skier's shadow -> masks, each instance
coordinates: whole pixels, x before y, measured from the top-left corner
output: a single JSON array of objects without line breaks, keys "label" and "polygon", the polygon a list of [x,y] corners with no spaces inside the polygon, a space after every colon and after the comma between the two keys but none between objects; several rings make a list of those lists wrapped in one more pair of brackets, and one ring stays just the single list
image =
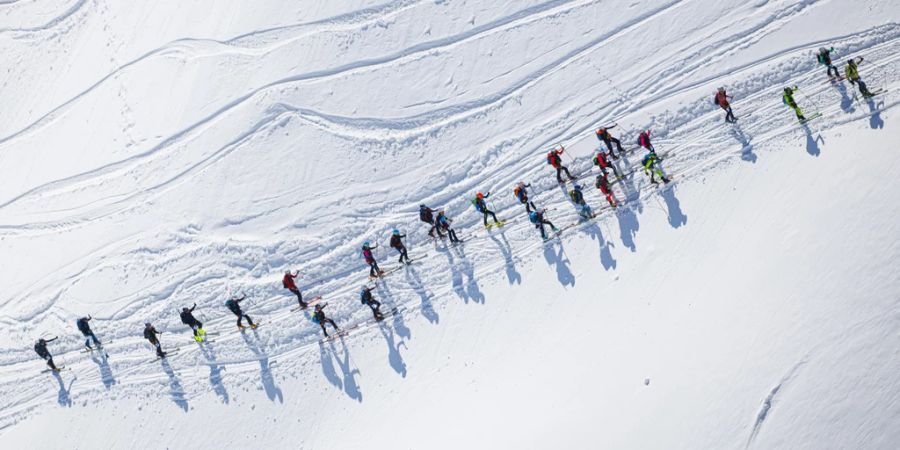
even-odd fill
[{"label": "skier's shadow", "polygon": [[323,373],[327,380],[333,385],[339,389],[343,390],[343,383],[340,377],[337,373],[335,369],[331,355],[330,350],[325,347],[323,341],[319,340],[320,360],[322,365]]},{"label": "skier's shadow", "polygon": [[116,381],[112,373],[111,368],[109,364],[107,359],[101,355],[92,354],[91,359],[98,367],[101,376],[101,380],[106,388],[108,389],[116,383]]},{"label": "skier's shadow", "polygon": [[853,106],[853,101],[848,93],[847,88],[842,82],[832,82],[832,85],[837,89],[841,96],[840,106],[842,110],[848,113],[852,113],[855,109]]},{"label": "skier's shadow", "polygon": [[457,269],[457,261],[452,250],[447,252],[448,262],[451,268],[452,276],[452,287],[455,293],[467,303],[470,299],[477,303],[484,303],[485,298],[478,285],[477,281],[474,277],[474,269],[472,265],[468,260],[462,246],[458,246],[454,248],[458,252],[459,264],[462,268]]},{"label": "skier's shadow", "polygon": [[683,212],[680,206],[680,202],[674,194],[675,186],[670,186],[663,189],[660,194],[666,204],[668,212],[668,220],[670,225],[674,228],[678,228],[683,225],[687,225],[687,217]]},{"label": "skier's shadow", "polygon": [[619,225],[621,242],[634,253],[636,250],[636,244],[634,238],[639,228],[639,224],[637,216],[630,206],[616,208],[615,214]]},{"label": "skier's shadow", "polygon": [[400,353],[399,348],[401,345],[405,347],[405,343],[401,340],[399,343],[395,342],[394,331],[382,322],[379,324],[379,328],[386,341],[389,352],[389,362],[392,368],[400,375],[405,378],[407,374],[407,370],[406,365]]},{"label": "skier's shadow", "polygon": [[500,239],[493,235],[490,235],[490,239],[493,241],[500,251],[504,259],[506,274],[510,285],[515,284],[521,284],[522,279],[521,274],[517,271],[514,259],[512,255],[511,247],[504,234],[500,233]]},{"label": "skier's shadow", "polygon": [[[411,338],[411,331],[405,324],[402,316],[399,312],[393,315],[392,319],[395,330],[400,337],[408,339]],[[389,304],[397,305],[398,303],[395,299],[393,293],[385,282],[382,279],[380,283],[376,285],[381,288],[382,292],[385,297],[385,300],[389,300]]]},{"label": "skier's shadow", "polygon": [[870,127],[873,129],[884,129],[884,121],[881,117],[880,112],[880,108],[883,107],[884,103],[883,101],[876,103],[873,98],[867,98],[866,101],[871,114],[870,121]]},{"label": "skier's shadow", "polygon": [[67,388],[59,372],[51,371],[52,374],[56,380],[58,384],[59,388],[58,395],[58,401],[59,405],[68,407],[72,407],[72,402],[70,394],[72,386],[77,378],[77,376],[73,377]]},{"label": "skier's shadow", "polygon": [[731,131],[732,136],[742,145],[741,158],[742,160],[754,163],[757,161],[757,155],[753,151],[752,139],[745,134],[740,126],[735,122]]},{"label": "skier's shadow", "polygon": [[613,244],[610,242],[606,242],[602,235],[601,229],[600,228],[595,221],[591,220],[590,222],[582,231],[588,234],[592,240],[596,240],[598,243],[600,260],[605,270],[615,269],[617,263],[611,254],[610,247]]},{"label": "skier's shadow", "polygon": [[420,308],[423,315],[425,317],[432,323],[437,324],[439,321],[439,315],[434,309],[431,302],[432,295],[428,292],[414,268],[411,267],[406,270],[406,277],[407,281],[411,286],[415,293],[419,295],[421,302]]},{"label": "skier's shadow", "polygon": [[198,344],[201,353],[204,357],[209,365],[210,373],[209,377],[210,383],[215,393],[221,397],[224,403],[229,403],[230,398],[222,380],[222,371],[225,368],[217,363],[217,360],[211,343],[208,342],[203,344]]},{"label": "skier's shadow", "polygon": [[338,357],[338,353],[333,340],[329,344],[331,354],[343,373],[343,388],[346,394],[352,399],[362,402],[363,398],[359,387],[354,376],[360,373],[358,369],[351,369],[350,364],[350,354],[343,337],[339,337],[343,351],[342,357]]},{"label": "skier's shadow", "polygon": [[802,127],[806,135],[807,143],[806,142],[807,152],[812,156],[818,157],[821,153],[821,150],[819,146],[819,140],[824,144],[824,139],[820,134],[814,137],[812,131],[807,123],[803,123]]},{"label": "skier's shadow", "polygon": [[169,363],[166,357],[162,357],[160,361],[162,368],[169,378],[170,396],[173,402],[183,410],[186,412],[188,411],[188,403],[182,386],[178,377]]},{"label": "skier's shadow", "polygon": [[[554,265],[557,271],[558,281],[564,286],[575,286],[575,277],[568,266],[568,260],[565,255],[563,246],[561,242],[557,240],[555,241],[547,242],[544,246],[544,255],[549,265]],[[558,247],[560,251],[556,252],[554,247]]]},{"label": "skier's shadow", "polygon": [[241,336],[250,350],[258,359],[260,366],[260,378],[267,396],[272,401],[278,400],[281,403],[283,403],[283,394],[280,388],[275,383],[274,377],[271,372],[271,367],[268,356],[260,347],[257,342],[258,336],[253,328],[254,337],[252,340],[246,332],[241,332]]}]

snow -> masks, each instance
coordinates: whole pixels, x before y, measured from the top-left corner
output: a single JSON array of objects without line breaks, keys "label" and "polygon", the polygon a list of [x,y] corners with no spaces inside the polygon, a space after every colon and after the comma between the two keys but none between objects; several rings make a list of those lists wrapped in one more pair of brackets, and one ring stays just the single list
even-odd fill
[{"label": "snow", "polygon": [[[899,277],[893,266],[900,256],[900,206],[891,200],[900,179],[895,153],[900,8],[884,1],[456,1],[236,2],[0,1],[0,57],[7,73],[0,88],[0,321],[7,333],[0,343],[0,447],[44,448],[894,448],[900,437]],[[547,147],[563,142],[571,171],[587,174],[597,142],[592,129],[609,123],[626,148],[648,127],[675,185],[658,190],[639,172],[614,188],[624,206],[612,213],[587,178],[587,201],[601,215],[544,245],[511,194],[516,181],[531,182],[533,199],[559,227],[575,222],[576,214],[543,158]],[[382,244],[375,252],[384,269],[398,264],[386,238],[393,227],[406,231],[411,256],[424,259],[378,283],[375,298],[402,311],[377,325],[355,295],[368,273],[357,250],[364,239]],[[325,295],[329,313],[342,328],[362,324],[343,339],[327,342],[279,281],[285,269],[300,269],[304,296]],[[869,89],[889,89],[869,102],[856,97],[853,85],[828,83],[811,53],[821,46],[835,47],[837,63],[858,55]],[[420,202],[446,209],[466,244],[452,248],[428,241],[416,212]],[[100,340],[108,340],[109,361],[83,353],[74,320],[89,313]],[[486,192],[506,227],[485,233],[468,199],[478,190]],[[800,85],[799,104],[824,116],[801,128],[779,98],[786,84]],[[194,304],[215,342],[198,349],[176,311]],[[245,310],[263,326],[240,334],[222,302],[246,292]],[[50,375],[30,347],[38,336],[58,336],[49,349],[70,370]],[[156,361],[140,330],[148,320],[161,330],[163,348],[182,347],[167,360]],[[716,86],[728,87],[739,123],[728,126],[711,98]],[[619,165],[634,168],[642,155],[632,152]]]}]

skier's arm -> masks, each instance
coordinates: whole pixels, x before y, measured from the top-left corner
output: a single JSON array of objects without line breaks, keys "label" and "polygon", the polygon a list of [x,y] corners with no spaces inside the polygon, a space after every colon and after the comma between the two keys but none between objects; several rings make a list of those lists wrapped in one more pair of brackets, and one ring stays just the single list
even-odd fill
[{"label": "skier's arm", "polygon": [[58,337],[53,337],[53,338],[45,340],[45,342],[49,342],[47,343],[54,341],[58,339]]},{"label": "skier's arm", "polygon": [[192,307],[188,310],[191,312],[193,312],[196,307],[196,303],[194,303]]},{"label": "skier's arm", "polygon": [[617,123],[615,123],[612,125],[604,128],[608,129],[607,130],[615,128],[617,125]]}]

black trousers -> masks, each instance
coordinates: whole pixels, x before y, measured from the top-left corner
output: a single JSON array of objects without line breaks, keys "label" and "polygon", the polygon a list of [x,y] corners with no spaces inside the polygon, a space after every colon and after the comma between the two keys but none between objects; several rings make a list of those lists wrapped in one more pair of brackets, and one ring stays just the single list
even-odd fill
[{"label": "black trousers", "polygon": [[335,330],[339,329],[335,322],[331,319],[329,318],[325,318],[319,322],[321,328],[325,336],[328,336],[325,326],[326,323],[330,324]]},{"label": "black trousers", "polygon": [[494,212],[491,211],[487,209],[486,208],[483,212],[483,217],[484,225],[487,226],[488,222],[487,223],[488,215],[492,217],[495,223],[499,223],[499,222]]},{"label": "black trousers", "polygon": [[402,264],[404,262],[404,258],[408,263],[410,259],[409,259],[407,252],[407,251],[405,247],[399,247],[401,248],[397,248],[397,249],[400,254],[399,262]]},{"label": "black trousers", "polygon": [[619,158],[613,151],[613,144],[615,144],[619,153],[623,153],[623,149],[622,149],[620,141],[618,139],[610,137],[609,139],[603,139],[603,141],[606,145],[610,154],[614,158]]},{"label": "black trousers", "polygon": [[566,166],[564,166],[560,165],[560,166],[556,168],[556,174],[558,182],[562,183],[563,181],[561,177],[561,172],[565,172],[569,179],[573,179],[572,175],[571,175]]}]

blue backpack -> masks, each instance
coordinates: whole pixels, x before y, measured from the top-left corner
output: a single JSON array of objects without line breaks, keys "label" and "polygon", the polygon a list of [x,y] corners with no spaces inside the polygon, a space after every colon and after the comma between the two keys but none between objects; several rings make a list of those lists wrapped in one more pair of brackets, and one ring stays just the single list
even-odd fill
[{"label": "blue backpack", "polygon": [[537,224],[539,221],[538,213],[535,211],[534,211],[530,213],[529,218],[531,222]]}]

